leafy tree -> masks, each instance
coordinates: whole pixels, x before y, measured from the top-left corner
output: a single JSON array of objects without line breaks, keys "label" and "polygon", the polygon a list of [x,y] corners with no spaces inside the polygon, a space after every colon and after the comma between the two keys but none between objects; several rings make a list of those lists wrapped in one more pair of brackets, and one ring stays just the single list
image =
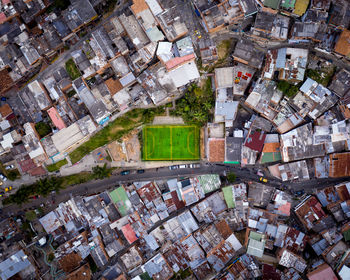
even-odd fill
[{"label": "leafy tree", "polygon": [[182,117],[186,123],[192,123],[197,125],[202,126],[209,121],[211,115],[211,111],[214,106],[215,101],[211,86],[211,82],[210,78],[208,78],[203,88],[199,88],[197,84],[193,84],[189,86],[187,91],[181,99],[177,100],[174,114]]},{"label": "leafy tree", "polygon": [[41,138],[47,135],[52,131],[50,126],[47,123],[43,122],[39,122],[35,124],[35,128]]},{"label": "leafy tree", "polygon": [[102,167],[98,166],[93,167],[92,171],[93,171],[94,176],[99,179],[102,179],[110,176],[111,174],[111,170],[107,168],[107,164],[105,163]]},{"label": "leafy tree", "polygon": [[227,174],[227,180],[231,183],[235,182],[236,178],[236,174],[235,174],[232,172],[231,172]]},{"label": "leafy tree", "polygon": [[54,259],[55,258],[53,253],[50,253],[48,256],[47,260],[49,261],[47,262],[52,262]]},{"label": "leafy tree", "polygon": [[20,174],[18,170],[16,169],[12,169],[14,170],[9,170],[11,171],[7,172],[7,176],[9,180],[14,181],[20,177]]}]

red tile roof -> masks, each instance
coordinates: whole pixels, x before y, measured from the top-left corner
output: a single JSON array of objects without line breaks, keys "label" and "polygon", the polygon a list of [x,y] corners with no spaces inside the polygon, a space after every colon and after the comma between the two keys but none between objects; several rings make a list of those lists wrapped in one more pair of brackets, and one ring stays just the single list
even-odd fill
[{"label": "red tile roof", "polygon": [[36,168],[36,166],[33,160],[29,158],[30,159],[26,159],[21,161],[17,161],[17,162],[20,167],[22,171],[23,172],[25,173],[32,169]]},{"label": "red tile roof", "polygon": [[193,53],[191,54],[180,57],[176,57],[166,62],[166,66],[167,70],[170,70],[175,67],[185,63],[186,62],[190,61],[195,58],[195,55]]},{"label": "red tile roof", "polygon": [[250,148],[255,151],[261,152],[263,148],[265,139],[266,138],[266,134],[263,134],[259,132],[255,131],[254,133],[250,134],[247,138],[245,142],[245,146]]},{"label": "red tile roof", "polygon": [[7,18],[5,14],[3,13],[5,12],[1,12],[0,15],[0,24],[1,24],[5,22]]},{"label": "red tile roof", "polygon": [[137,240],[138,239],[135,233],[130,224],[128,224],[122,227],[122,231],[125,237],[129,243],[130,244],[131,244]]},{"label": "red tile roof", "polygon": [[51,108],[47,110],[47,112],[50,118],[56,127],[60,130],[67,127],[66,126],[66,125],[59,114],[55,108],[56,107],[51,107]]},{"label": "red tile roof", "polygon": [[325,264],[320,265],[317,269],[307,274],[307,276],[309,280],[336,280],[338,279],[334,273],[332,269],[328,264],[324,263]]},{"label": "red tile roof", "polygon": [[221,162],[225,161],[225,139],[209,139],[209,161],[212,162]]}]

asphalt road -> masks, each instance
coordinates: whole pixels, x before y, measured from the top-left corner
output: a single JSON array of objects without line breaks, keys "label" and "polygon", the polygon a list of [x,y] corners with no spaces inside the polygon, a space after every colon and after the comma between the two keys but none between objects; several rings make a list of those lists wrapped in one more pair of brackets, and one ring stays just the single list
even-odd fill
[{"label": "asphalt road", "polygon": [[[254,181],[259,182],[260,177],[256,174],[258,167],[248,168],[242,168],[238,166],[219,164],[211,164],[207,165],[203,165],[199,168],[191,169],[188,168],[171,170],[167,168],[151,169],[145,171],[145,173],[137,174],[136,171],[124,176],[118,174],[102,180],[96,180],[66,188],[54,196],[54,204],[52,204],[53,197],[42,197],[24,204],[22,206],[14,205],[6,206],[2,208],[2,215],[7,216],[15,215],[20,211],[32,208],[36,208],[43,204],[45,205],[44,210],[47,212],[53,210],[60,203],[69,200],[72,196],[83,195],[90,195],[102,192],[124,183],[139,181],[148,181],[172,178],[178,178],[198,175],[203,174],[225,174],[225,172],[234,172],[237,176],[237,182],[243,181],[245,182]],[[269,179],[267,184],[276,187],[286,186],[289,190],[295,191],[303,189],[307,192],[311,193],[316,189],[325,187],[329,185],[336,184],[347,179],[341,178],[334,179],[330,178],[324,179],[312,179],[307,181],[295,182],[290,182],[284,183],[275,178],[264,176]]]}]

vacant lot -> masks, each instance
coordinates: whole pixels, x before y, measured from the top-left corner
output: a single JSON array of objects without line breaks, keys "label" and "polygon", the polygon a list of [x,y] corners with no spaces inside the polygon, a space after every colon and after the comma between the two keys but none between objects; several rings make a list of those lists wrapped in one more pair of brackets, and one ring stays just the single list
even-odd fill
[{"label": "vacant lot", "polygon": [[81,75],[80,71],[79,70],[74,62],[72,58],[67,61],[66,60],[65,67],[67,72],[71,79],[74,80],[80,77]]},{"label": "vacant lot", "polygon": [[62,159],[64,160],[61,160],[53,164],[47,166],[47,170],[50,172],[53,172],[59,170],[62,166],[67,164],[67,162],[68,164],[67,159]]},{"label": "vacant lot", "polygon": [[143,151],[142,156],[143,160],[195,160],[199,159],[199,128],[194,125],[174,125],[176,126],[168,125],[162,126],[145,126],[143,129]]}]

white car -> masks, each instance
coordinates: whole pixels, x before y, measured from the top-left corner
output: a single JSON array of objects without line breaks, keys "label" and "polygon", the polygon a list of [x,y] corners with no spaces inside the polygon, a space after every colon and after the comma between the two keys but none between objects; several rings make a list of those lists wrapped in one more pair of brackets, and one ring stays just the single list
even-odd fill
[{"label": "white car", "polygon": [[14,165],[9,165],[5,167],[5,170],[13,169],[14,167]]},{"label": "white car", "polygon": [[4,180],[2,181],[7,181],[7,177],[0,173],[0,179]]}]

